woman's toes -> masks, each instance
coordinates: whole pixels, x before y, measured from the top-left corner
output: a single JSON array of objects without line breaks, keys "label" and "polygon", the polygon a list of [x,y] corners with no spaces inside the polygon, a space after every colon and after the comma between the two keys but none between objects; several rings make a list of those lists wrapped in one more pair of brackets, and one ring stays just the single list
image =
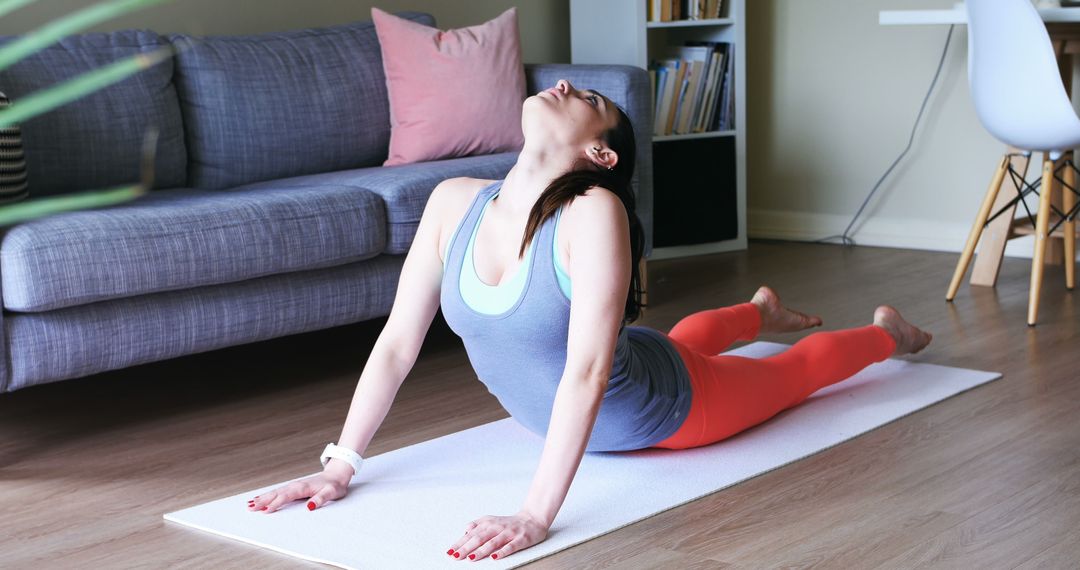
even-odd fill
[{"label": "woman's toes", "polygon": [[775,291],[767,286],[761,286],[754,295],[751,302],[758,306],[762,314],[762,325],[760,331],[765,332],[794,332],[822,324],[820,317],[812,316],[784,307]]},{"label": "woman's toes", "polygon": [[920,351],[926,347],[930,343],[932,339],[932,334],[925,331],[920,331],[920,337],[918,342],[912,351],[912,353],[916,353]]},{"label": "woman's toes", "polygon": [[794,331],[810,328],[821,324],[821,318],[814,316],[810,316],[800,312],[788,310],[797,316],[797,328],[793,329]]},{"label": "woman's toes", "polygon": [[799,316],[802,324],[805,328],[813,326],[820,323],[820,318],[815,316],[811,316],[801,312],[793,311],[795,313]]}]

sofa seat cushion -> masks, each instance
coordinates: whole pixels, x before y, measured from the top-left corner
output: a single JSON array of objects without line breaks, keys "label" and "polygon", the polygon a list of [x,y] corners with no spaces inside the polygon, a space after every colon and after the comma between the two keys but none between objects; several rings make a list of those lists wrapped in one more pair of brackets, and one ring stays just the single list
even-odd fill
[{"label": "sofa seat cushion", "polygon": [[361,168],[301,176],[251,184],[240,187],[245,189],[274,188],[320,184],[345,184],[366,189],[380,196],[385,204],[387,216],[387,241],[384,253],[397,255],[408,253],[430,194],[439,183],[449,178],[464,177],[495,180],[504,178],[515,163],[520,152],[516,151],[489,155],[482,155],[394,166]]},{"label": "sofa seat cushion", "polygon": [[[177,48],[176,82],[183,113],[191,162],[189,187],[223,189],[258,181],[351,168],[381,165],[387,156],[391,128],[385,75],[376,31],[371,21],[360,21],[334,26],[245,35],[195,37],[183,34],[167,35]],[[423,12],[403,11],[395,15],[432,27],[435,18]]]},{"label": "sofa seat cushion", "polygon": [[10,227],[0,245],[0,274],[4,307],[13,311],[41,311],[142,294],[239,281],[267,275],[340,265],[377,256],[386,245],[386,211],[379,196],[353,185],[320,184],[230,191],[209,191],[185,188],[154,191],[133,201],[111,207],[58,214]]}]

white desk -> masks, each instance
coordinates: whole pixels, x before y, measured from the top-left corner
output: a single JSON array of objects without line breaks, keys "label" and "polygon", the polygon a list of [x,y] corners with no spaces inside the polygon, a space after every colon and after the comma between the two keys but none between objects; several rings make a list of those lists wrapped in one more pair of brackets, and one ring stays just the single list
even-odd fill
[{"label": "white desk", "polygon": [[[1060,8],[1062,7],[1036,9],[1044,21],[1054,44],[1055,51],[1062,66],[1071,66],[1072,62],[1067,56],[1071,54],[1080,54],[1080,7]],[[950,9],[909,10],[888,10],[879,12],[879,24],[884,26],[961,24],[966,25],[967,17],[965,4],[958,4]],[[1063,70],[1063,79],[1066,83],[1066,90],[1070,89],[1069,78],[1065,78]]]},{"label": "white desk", "polygon": [[[879,25],[915,25],[938,24],[966,24],[966,10],[964,5],[950,9],[912,10],[891,10],[879,12]],[[1040,8],[1038,11],[1044,22],[1080,22],[1080,6],[1070,8]]]},{"label": "white desk", "polygon": [[[1007,239],[1029,232],[1024,227],[1025,218],[1013,219],[1017,207],[1014,203],[1009,211],[988,224],[984,231],[970,280],[972,284],[992,287],[996,282]],[[1080,7],[1063,8],[1056,7],[1036,9],[1046,25],[1057,60],[1064,87],[1071,98],[1073,54],[1080,54]],[[879,12],[879,24],[884,26],[961,24],[967,25],[966,5],[959,3],[950,9],[908,10],[888,10]],[[1047,264],[1061,264],[1064,260],[1063,240],[1049,240],[1046,258]],[[1014,169],[1026,175],[1029,161],[1027,157],[1015,156],[1010,161]],[[1004,191],[999,192],[991,211],[996,212],[1015,195]],[[1061,188],[1056,184],[1052,195],[1055,206],[1062,207]],[[1004,152],[1013,152],[1020,150],[1007,146]]]}]

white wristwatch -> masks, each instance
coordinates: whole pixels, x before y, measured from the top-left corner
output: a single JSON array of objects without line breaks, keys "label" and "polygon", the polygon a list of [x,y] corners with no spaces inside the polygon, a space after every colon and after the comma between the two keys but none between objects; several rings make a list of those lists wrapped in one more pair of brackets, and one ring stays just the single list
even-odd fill
[{"label": "white wristwatch", "polygon": [[321,455],[320,460],[324,467],[331,458],[336,458],[344,461],[348,463],[353,467],[354,473],[350,480],[350,485],[358,480],[359,473],[363,460],[361,456],[354,451],[346,447],[336,445],[335,443],[328,443]]}]

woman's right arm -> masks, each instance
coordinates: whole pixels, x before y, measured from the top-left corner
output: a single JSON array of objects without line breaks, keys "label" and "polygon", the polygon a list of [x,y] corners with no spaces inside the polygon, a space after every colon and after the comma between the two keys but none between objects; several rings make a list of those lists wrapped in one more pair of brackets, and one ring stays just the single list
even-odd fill
[{"label": "woman's right arm", "polygon": [[[414,364],[439,305],[443,265],[439,253],[440,219],[447,210],[447,198],[453,199],[451,185],[467,179],[444,180],[433,191],[426,205],[413,242],[404,262],[390,315],[369,356],[353,396],[345,423],[337,444],[350,448],[363,456],[375,432],[383,421],[402,383]],[[327,465],[328,469],[334,463],[346,481],[351,478],[353,469],[349,464],[338,459],[331,459]]]},{"label": "woman's right arm", "polygon": [[[383,421],[403,381],[413,366],[439,305],[443,267],[439,249],[442,216],[469,178],[454,178],[442,181],[430,195],[413,241],[403,265],[390,315],[369,355],[354,393],[344,425],[337,444],[351,449],[363,456],[376,431]],[[314,508],[322,505],[325,501],[342,497],[353,474],[352,465],[333,457],[327,463],[322,474],[290,483],[263,496],[255,502],[255,508],[267,506],[266,512],[272,512],[282,505],[297,499],[311,497]]]}]

